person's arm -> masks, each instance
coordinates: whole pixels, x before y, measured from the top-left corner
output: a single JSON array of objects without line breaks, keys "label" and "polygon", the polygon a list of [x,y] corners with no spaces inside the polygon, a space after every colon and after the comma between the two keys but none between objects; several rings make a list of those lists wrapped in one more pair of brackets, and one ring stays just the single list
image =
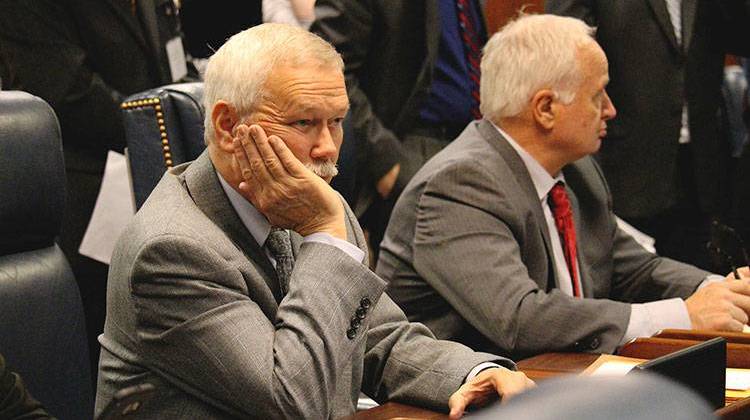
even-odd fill
[{"label": "person's arm", "polygon": [[3,2],[0,17],[0,38],[9,67],[14,76],[14,85],[3,88],[24,90],[43,98],[52,106],[58,116],[65,139],[66,147],[121,150],[124,146],[124,131],[120,115],[119,104],[124,97],[109,85],[89,66],[85,44],[77,30],[76,19],[64,3],[46,0],[32,1],[8,0]]},{"label": "person's arm", "polygon": [[272,1],[262,1],[263,22],[283,23],[298,26],[302,26],[306,28],[311,24],[314,19],[314,0],[295,1],[293,0],[276,0]]},{"label": "person's arm", "polygon": [[403,159],[404,153],[400,141],[393,132],[386,128],[374,112],[367,96],[360,86],[360,76],[368,71],[364,67],[371,47],[371,37],[377,35],[374,30],[376,16],[372,9],[371,1],[349,0],[317,0],[315,7],[316,20],[310,29],[333,44],[344,59],[347,89],[351,106],[350,115],[355,135],[365,138],[363,157],[360,161],[366,166],[365,170],[366,184],[375,189],[383,196],[387,196],[395,183],[398,172],[398,165]]},{"label": "person's arm", "polygon": [[315,7],[315,0],[290,0],[293,11],[297,19],[301,22],[306,22],[308,27],[315,18],[314,5]]},{"label": "person's arm", "polygon": [[[416,228],[413,243],[413,265],[416,271],[470,324],[506,354],[535,354],[552,351],[576,350],[581,351],[613,352],[624,334],[630,313],[630,304],[604,299],[580,299],[569,296],[556,289],[545,291],[530,277],[525,260],[533,258],[545,259],[528,264],[547,264],[545,254],[522,254],[517,237],[542,234],[531,229],[518,203],[522,198],[502,187],[502,183],[512,184],[513,175],[507,172],[507,179],[491,179],[497,171],[484,168],[474,161],[456,163],[445,168],[428,181],[416,209]],[[548,279],[536,279],[545,284]]]}]

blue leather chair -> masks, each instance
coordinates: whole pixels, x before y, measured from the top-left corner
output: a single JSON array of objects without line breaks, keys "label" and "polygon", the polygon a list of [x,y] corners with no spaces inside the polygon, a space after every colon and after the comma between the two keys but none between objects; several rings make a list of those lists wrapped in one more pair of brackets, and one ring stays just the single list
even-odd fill
[{"label": "blue leather chair", "polygon": [[22,376],[31,394],[43,404],[50,413],[62,419],[91,419],[93,412],[93,395],[83,309],[78,288],[65,256],[54,241],[59,232],[66,193],[64,168],[59,124],[53,110],[41,99],[23,92],[1,91],[0,99],[0,351],[5,357],[8,367]]},{"label": "blue leather chair", "polygon": [[203,83],[194,83],[175,84],[148,90],[128,97],[121,106],[124,120],[128,158],[135,200],[136,209],[140,208],[165,171],[173,166],[196,159],[205,149],[203,134]]}]

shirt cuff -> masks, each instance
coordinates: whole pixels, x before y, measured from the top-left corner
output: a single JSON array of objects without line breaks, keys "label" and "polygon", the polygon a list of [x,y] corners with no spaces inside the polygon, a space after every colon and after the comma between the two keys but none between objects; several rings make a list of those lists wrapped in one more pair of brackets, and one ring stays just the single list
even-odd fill
[{"label": "shirt cuff", "polygon": [[470,381],[476,377],[481,371],[491,368],[501,368],[502,366],[496,363],[490,362],[483,362],[476,366],[469,372],[464,381],[465,384]]},{"label": "shirt cuff", "polygon": [[339,249],[360,263],[364,263],[365,252],[355,245],[347,241],[334,237],[327,233],[319,232],[308,235],[303,238],[303,243],[308,242],[316,242],[330,245]]},{"label": "shirt cuff", "polygon": [[726,278],[723,276],[715,274],[710,274],[701,282],[696,290],[698,290],[712,283],[718,282],[720,281],[724,281]]},{"label": "shirt cuff", "polygon": [[690,329],[692,325],[690,319],[684,300],[680,298],[674,298],[672,299],[662,300],[646,303],[631,305],[631,314],[627,329],[620,343],[620,346],[637,337],[648,337],[653,335],[659,331],[666,328],[685,329]]}]

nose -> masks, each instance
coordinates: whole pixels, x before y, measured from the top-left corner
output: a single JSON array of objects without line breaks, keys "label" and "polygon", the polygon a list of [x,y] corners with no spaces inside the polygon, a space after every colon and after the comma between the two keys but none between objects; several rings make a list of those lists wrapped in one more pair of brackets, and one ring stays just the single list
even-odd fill
[{"label": "nose", "polygon": [[338,152],[338,148],[336,140],[333,135],[335,135],[327,124],[323,124],[321,129],[319,131],[313,147],[311,151],[311,157],[315,159],[336,159]]},{"label": "nose", "polygon": [[614,105],[606,91],[604,93],[604,98],[602,114],[602,119],[606,121],[612,119],[616,116],[617,112]]}]

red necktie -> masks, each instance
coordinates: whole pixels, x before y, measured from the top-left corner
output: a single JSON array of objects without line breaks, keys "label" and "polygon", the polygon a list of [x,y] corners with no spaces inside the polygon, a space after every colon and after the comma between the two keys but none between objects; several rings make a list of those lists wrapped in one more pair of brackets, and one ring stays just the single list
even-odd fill
[{"label": "red necktie", "polygon": [[572,210],[565,186],[562,182],[558,182],[550,191],[548,197],[548,202],[551,207],[557,229],[563,246],[564,255],[572,283],[574,297],[582,297],[580,283],[578,278],[576,236]]},{"label": "red necktie", "polygon": [[482,116],[479,110],[480,94],[479,96],[480,74],[481,74],[480,67],[481,50],[478,35],[470,14],[470,0],[457,0],[457,15],[459,20],[460,32],[465,46],[468,65],[468,71],[473,102],[471,111],[474,118],[478,120]]}]

